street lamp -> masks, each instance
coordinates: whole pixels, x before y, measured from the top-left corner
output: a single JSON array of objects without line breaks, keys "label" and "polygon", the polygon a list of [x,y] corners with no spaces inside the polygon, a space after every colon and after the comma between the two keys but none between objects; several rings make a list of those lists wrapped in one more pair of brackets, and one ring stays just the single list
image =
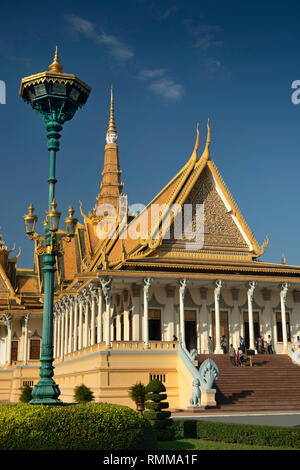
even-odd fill
[{"label": "street lamp", "polygon": [[[63,402],[58,398],[60,394],[59,388],[52,378],[54,374],[53,361],[53,310],[54,288],[55,257],[63,253],[57,241],[56,233],[58,229],[61,213],[56,210],[57,204],[55,200],[55,185],[57,181],[55,174],[56,160],[56,153],[59,149],[60,133],[65,122],[72,119],[76,111],[85,104],[88,98],[91,88],[72,74],[66,74],[62,72],[63,68],[59,61],[56,47],[54,59],[48,71],[22,78],[20,89],[20,96],[42,117],[47,131],[48,147],[50,154],[49,192],[48,209],[46,213],[46,219],[43,223],[44,235],[38,235],[35,230],[38,217],[34,213],[32,203],[28,209],[28,214],[24,215],[26,233],[29,238],[36,241],[36,250],[39,255],[43,255],[44,289],[44,298],[40,380],[35,386],[32,393],[33,397],[29,404],[59,405]],[[73,217],[74,211],[70,205],[68,216],[65,220],[66,230],[60,238],[69,242],[75,234],[77,219]]]}]

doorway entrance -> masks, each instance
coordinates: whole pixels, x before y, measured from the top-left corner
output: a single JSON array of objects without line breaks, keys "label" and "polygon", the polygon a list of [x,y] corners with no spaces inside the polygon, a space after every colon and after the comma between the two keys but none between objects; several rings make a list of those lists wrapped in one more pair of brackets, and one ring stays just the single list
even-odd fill
[{"label": "doorway entrance", "polygon": [[13,340],[11,343],[11,360],[13,361],[17,361],[18,359],[18,342],[17,340]]},{"label": "doorway entrance", "polygon": [[[249,332],[249,323],[248,312],[244,312],[244,335],[245,345],[247,349],[248,349],[250,345]],[[259,312],[253,312],[254,333],[254,342],[260,335],[260,331],[259,316]]]},{"label": "doorway entrance", "polygon": [[197,332],[196,311],[194,310],[185,310],[184,314],[185,324],[185,341],[187,350],[190,351],[194,349],[197,349]]},{"label": "doorway entrance", "polygon": [[161,311],[157,309],[149,309],[149,336],[149,340],[158,341],[162,340],[161,339]]}]

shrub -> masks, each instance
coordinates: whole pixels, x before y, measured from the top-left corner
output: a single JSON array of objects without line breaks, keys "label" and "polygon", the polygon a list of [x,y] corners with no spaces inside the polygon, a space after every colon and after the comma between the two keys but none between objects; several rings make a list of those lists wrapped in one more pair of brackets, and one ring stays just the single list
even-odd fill
[{"label": "shrub", "polygon": [[197,421],[197,438],[206,440],[245,444],[261,446],[282,447],[290,447],[300,449],[300,430],[294,428],[256,425],[252,425],[225,423],[217,423],[201,421]]},{"label": "shrub", "polygon": [[144,411],[144,417],[148,419],[153,427],[156,431],[158,440],[172,440],[174,436],[173,428],[171,426],[173,421],[170,419],[171,413],[168,411],[161,411],[164,409],[169,407],[168,401],[163,403],[161,402],[167,398],[167,393],[161,393],[166,391],[166,389],[162,382],[157,379],[153,379],[146,387],[146,397],[145,408],[150,411]]},{"label": "shrub", "polygon": [[136,403],[137,407],[136,410],[142,413],[144,410],[144,406],[146,393],[145,386],[140,382],[132,386],[129,390],[129,397]]},{"label": "shrub", "polygon": [[0,404],[0,450],[153,450],[157,449],[157,441],[155,433],[149,422],[138,413],[128,407],[103,403],[89,403],[87,404],[71,404],[67,406],[52,406],[21,404]]},{"label": "shrub", "polygon": [[74,398],[75,402],[80,403],[86,403],[90,402],[94,400],[94,396],[92,391],[86,386],[83,384],[74,388]]},{"label": "shrub", "polygon": [[34,389],[27,384],[21,388],[21,393],[19,399],[20,402],[25,403],[30,403],[28,402],[32,400],[32,390]]}]

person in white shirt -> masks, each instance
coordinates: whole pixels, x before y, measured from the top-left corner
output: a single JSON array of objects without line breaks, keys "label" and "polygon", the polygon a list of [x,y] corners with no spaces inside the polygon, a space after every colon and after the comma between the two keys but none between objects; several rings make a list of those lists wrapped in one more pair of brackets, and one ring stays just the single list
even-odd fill
[{"label": "person in white shirt", "polygon": [[271,354],[275,353],[273,351],[273,346],[272,339],[271,335],[268,335],[267,344],[268,353]]}]

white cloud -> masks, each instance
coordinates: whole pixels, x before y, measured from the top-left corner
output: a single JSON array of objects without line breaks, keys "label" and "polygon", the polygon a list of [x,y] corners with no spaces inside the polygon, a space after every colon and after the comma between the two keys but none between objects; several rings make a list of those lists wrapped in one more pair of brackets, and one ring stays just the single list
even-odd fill
[{"label": "white cloud", "polygon": [[133,51],[119,40],[119,39],[112,35],[109,35],[104,32],[103,32],[99,35],[98,36],[97,41],[101,44],[107,46],[111,54],[112,55],[118,59],[125,60],[127,60],[133,57],[134,55]]},{"label": "white cloud", "polygon": [[163,68],[156,69],[145,69],[140,71],[138,78],[142,80],[148,80],[150,83],[149,87],[151,91],[161,96],[167,100],[172,101],[176,101],[180,100],[183,95],[184,91],[183,85],[176,83],[170,79],[166,76],[167,70]]},{"label": "white cloud", "polygon": [[159,17],[159,19],[164,20],[168,18],[174,14],[176,14],[178,11],[178,7],[176,5],[172,5],[172,6],[164,11],[160,12]]},{"label": "white cloud", "polygon": [[178,101],[183,95],[184,91],[184,87],[180,84],[176,83],[172,80],[166,78],[162,78],[151,83],[150,87],[152,91],[164,97],[165,99],[174,101]]},{"label": "white cloud", "polygon": [[73,16],[74,15],[67,15],[67,19],[72,26],[74,30],[80,33],[82,33],[92,37],[96,34],[92,23],[82,18]]},{"label": "white cloud", "polygon": [[[99,45],[106,48],[109,54],[119,60],[126,61],[134,56],[134,51],[122,42],[115,36],[102,31],[98,32],[92,22],[80,17],[72,15],[67,15],[66,17],[74,32],[83,35]],[[170,101],[178,101],[183,96],[184,90],[184,86],[166,77],[166,69],[162,68],[158,68],[156,69],[147,69],[141,70],[138,74],[138,78],[149,82],[149,88],[155,93]],[[167,16],[173,12],[173,10],[168,12]]]},{"label": "white cloud", "polygon": [[142,70],[139,75],[139,78],[144,79],[151,79],[163,76],[166,72],[166,69],[145,69],[147,70]]},{"label": "white cloud", "polygon": [[121,61],[126,61],[134,56],[134,52],[125,44],[120,41],[116,36],[108,34],[105,32],[98,33],[95,28],[93,23],[80,17],[78,17],[71,15],[67,15],[67,20],[71,25],[73,30],[78,33],[82,34],[101,46],[106,47],[110,55]]},{"label": "white cloud", "polygon": [[194,44],[196,48],[203,49],[201,50],[206,51],[210,48],[214,46],[223,46],[223,41],[216,39],[216,34],[222,32],[222,28],[220,26],[201,23],[196,25],[194,20],[185,20],[184,22],[190,35],[194,38],[195,42]]}]

